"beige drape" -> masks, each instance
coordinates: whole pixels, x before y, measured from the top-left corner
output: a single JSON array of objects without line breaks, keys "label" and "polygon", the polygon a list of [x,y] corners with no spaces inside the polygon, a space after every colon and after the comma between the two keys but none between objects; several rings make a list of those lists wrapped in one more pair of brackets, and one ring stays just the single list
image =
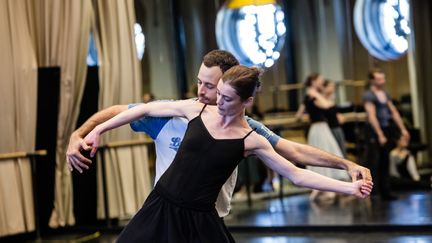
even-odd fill
[{"label": "beige drape", "polygon": [[30,26],[32,38],[37,54],[38,65],[42,67],[47,66],[60,66],[61,70],[59,116],[58,125],[56,155],[55,188],[55,194],[54,209],[50,219],[49,226],[54,227],[74,224],[75,220],[73,215],[71,174],[67,169],[65,165],[65,152],[70,134],[74,130],[79,110],[79,106],[87,69],[86,60],[89,40],[91,7],[91,1],[68,1],[46,0],[27,1],[31,7],[29,14],[31,19]]},{"label": "beige drape", "polygon": [[[0,141],[0,153],[7,153],[19,151],[33,151],[35,147],[37,81],[37,66],[33,47],[30,38],[28,25],[27,6],[25,1],[3,0],[0,4],[0,46],[0,90],[1,117],[0,122],[0,133],[2,137]],[[0,237],[2,236],[35,230],[30,164],[28,159],[0,160]]]},{"label": "beige drape", "polygon": [[[135,22],[134,1],[130,0],[121,1],[113,0],[98,0],[94,2],[95,16],[95,37],[99,58],[99,74],[100,84],[99,107],[104,108],[116,104],[124,104],[140,101],[141,93],[141,73],[135,47],[133,26]],[[144,144],[139,146],[106,149],[104,156],[106,168],[108,201],[110,218],[127,218],[133,215],[140,208],[151,188],[150,178],[148,168],[148,161],[147,148]],[[114,130],[104,136],[105,142],[120,141],[137,139],[138,135],[134,134],[129,127],[125,126],[119,129]],[[98,169],[98,218],[105,218],[103,202],[100,163]],[[98,159],[99,164],[102,159]]]}]

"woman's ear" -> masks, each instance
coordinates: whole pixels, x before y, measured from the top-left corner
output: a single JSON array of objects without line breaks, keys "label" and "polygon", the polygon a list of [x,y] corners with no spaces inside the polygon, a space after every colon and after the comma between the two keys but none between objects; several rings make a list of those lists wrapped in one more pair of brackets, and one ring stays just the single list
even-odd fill
[{"label": "woman's ear", "polygon": [[247,98],[244,102],[245,107],[248,108],[252,107],[254,101],[254,97],[250,96],[252,97]]}]

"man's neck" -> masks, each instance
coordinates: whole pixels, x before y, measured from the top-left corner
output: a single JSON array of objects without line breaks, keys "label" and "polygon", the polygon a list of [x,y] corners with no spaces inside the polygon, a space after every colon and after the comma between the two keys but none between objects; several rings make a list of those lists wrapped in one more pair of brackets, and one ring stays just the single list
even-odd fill
[{"label": "man's neck", "polygon": [[370,87],[371,90],[375,92],[379,92],[383,90],[381,86],[373,85]]}]

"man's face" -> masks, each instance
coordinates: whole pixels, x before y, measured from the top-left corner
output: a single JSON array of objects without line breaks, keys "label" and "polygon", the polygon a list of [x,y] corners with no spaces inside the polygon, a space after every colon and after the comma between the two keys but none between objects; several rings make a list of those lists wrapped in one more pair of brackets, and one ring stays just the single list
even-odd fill
[{"label": "man's face", "polygon": [[385,82],[386,84],[385,74],[383,73],[377,72],[375,73],[374,74],[373,85],[380,87],[384,86]]},{"label": "man's face", "polygon": [[334,93],[335,89],[335,84],[333,83],[328,83],[330,84],[326,84],[328,85],[324,87],[323,85],[322,91],[324,95],[328,97],[332,95]]},{"label": "man's face", "polygon": [[216,88],[219,80],[222,76],[222,70],[217,66],[211,67],[207,67],[203,64],[201,64],[198,74],[197,79],[197,96],[199,101],[205,104],[214,105],[216,104]]},{"label": "man's face", "polygon": [[219,114],[224,116],[225,115],[230,115],[237,114],[237,113],[245,108],[245,104],[241,101],[240,97],[232,87],[228,84],[224,84],[222,80],[220,80],[217,86],[217,105]]}]

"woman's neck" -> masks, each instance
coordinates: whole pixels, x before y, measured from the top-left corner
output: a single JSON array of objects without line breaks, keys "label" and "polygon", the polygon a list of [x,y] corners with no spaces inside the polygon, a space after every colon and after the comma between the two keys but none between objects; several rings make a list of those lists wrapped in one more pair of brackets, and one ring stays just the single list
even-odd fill
[{"label": "woman's neck", "polygon": [[240,112],[235,114],[229,115],[220,115],[220,124],[222,127],[223,128],[234,125],[243,125],[243,124],[245,121],[244,116],[245,118],[245,110],[243,110]]}]

